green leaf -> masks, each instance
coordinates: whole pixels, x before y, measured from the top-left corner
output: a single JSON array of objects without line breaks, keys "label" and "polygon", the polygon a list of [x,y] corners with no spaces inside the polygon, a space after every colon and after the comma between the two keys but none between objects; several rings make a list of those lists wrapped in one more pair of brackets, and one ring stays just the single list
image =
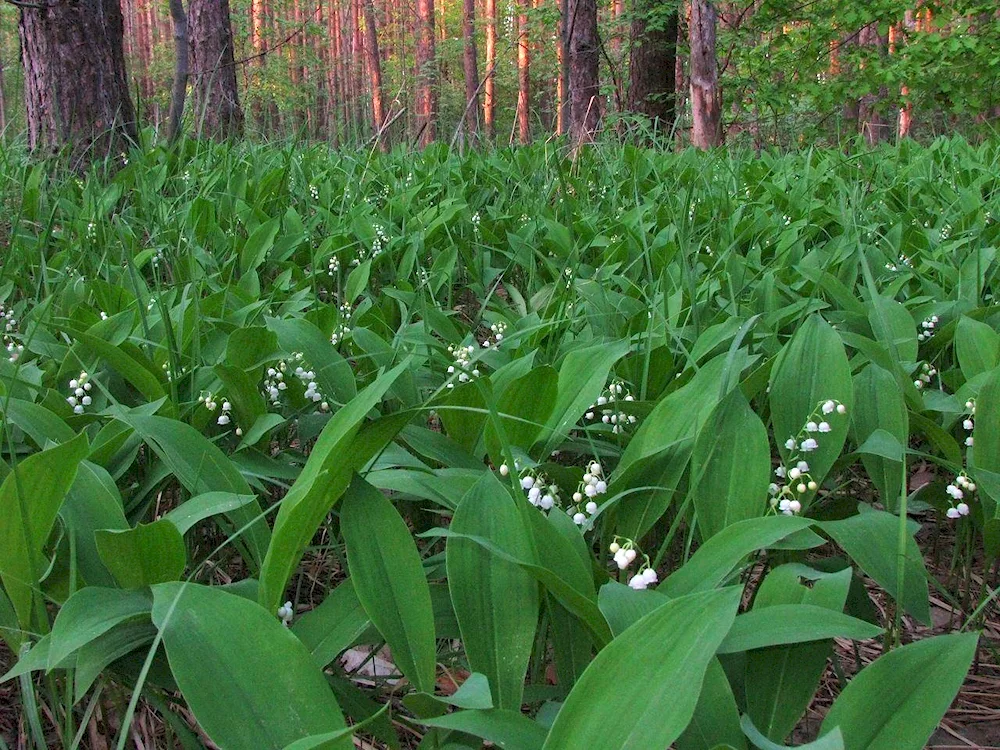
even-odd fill
[{"label": "green leaf", "polygon": [[[323,674],[301,642],[271,614],[252,601],[214,588],[180,582],[154,585],[153,620],[161,634],[173,676],[201,728],[219,747],[280,750],[293,740],[345,729],[344,719]],[[334,746],[342,750],[349,750],[353,745],[347,737]]]},{"label": "green leaf", "polygon": [[94,335],[83,332],[78,332],[73,335],[79,342],[104,360],[117,372],[137,389],[150,403],[165,397],[165,392],[163,386],[155,374],[143,364],[127,353],[120,347],[110,343]]},{"label": "green leaf", "polygon": [[615,639],[599,653],[574,687],[558,714],[545,743],[544,748],[594,747],[609,750],[617,748],[664,748],[679,737],[692,718],[707,668],[716,650],[731,626],[739,604],[741,589],[735,587],[696,594],[672,600],[645,616]]},{"label": "green leaf", "polygon": [[700,695],[691,721],[687,728],[675,743],[677,750],[713,750],[721,745],[733,748],[745,748],[745,742],[741,733],[739,711],[729,681],[721,664],[717,658],[713,658],[709,663]]},{"label": "green leaf", "polygon": [[542,726],[515,710],[492,709],[461,711],[435,718],[421,719],[420,724],[470,734],[488,741],[499,747],[511,750],[540,750],[545,742],[547,732]]},{"label": "green leaf", "polygon": [[200,521],[216,515],[229,513],[256,501],[256,496],[252,494],[238,494],[230,492],[207,492],[190,498],[168,512],[162,518],[173,524],[183,536]]},{"label": "green leaf", "polygon": [[1000,424],[1000,366],[987,375],[980,389],[976,402],[974,441],[974,448],[970,453],[969,463],[972,468],[980,491],[996,504],[995,517],[1000,517],[1000,484],[994,477],[1000,478],[1000,431],[991,426]]},{"label": "green leaf", "polygon": [[96,534],[97,549],[103,563],[123,588],[140,588],[181,578],[186,566],[187,554],[182,534],[170,520],[163,518],[149,524],[141,524],[130,530],[99,530]]},{"label": "green leaf", "polygon": [[304,319],[289,319],[267,318],[268,329],[276,334],[284,349],[289,352],[301,352],[309,366],[316,374],[316,381],[320,391],[327,396],[341,403],[347,403],[357,394],[357,388],[352,368],[345,358],[339,354],[330,341],[316,326]]},{"label": "green leaf", "polygon": [[114,662],[153,642],[158,632],[147,616],[137,620],[126,621],[117,625],[80,648],[76,655],[73,677],[75,701],[81,701],[103,671]]},{"label": "green leaf", "polygon": [[406,524],[386,497],[356,475],[346,493],[341,514],[341,523],[352,580],[359,599],[372,622],[391,648],[395,663],[420,691],[433,693],[436,673],[436,649],[434,620],[429,588],[418,551]]},{"label": "green leaf", "polygon": [[[769,401],[774,432],[784,464],[788,464],[791,453],[785,446],[785,440],[798,435],[819,404],[831,399],[843,403],[850,415],[853,403],[853,387],[850,367],[842,341],[835,330],[817,314],[808,318],[782,350],[772,372]],[[849,419],[834,412],[826,418],[832,428],[830,432],[811,435],[819,442],[819,447],[807,455],[811,477],[820,484],[840,454],[846,438],[849,424]],[[813,493],[806,493],[803,503],[804,507]]]},{"label": "green leaf", "polygon": [[899,562],[897,544],[899,521],[897,517],[883,511],[873,510],[846,519],[819,524],[855,562],[862,569],[919,621],[927,626],[931,624],[928,597],[927,573],[922,554],[912,536],[907,537],[905,550],[904,591],[897,594],[897,570]]},{"label": "green leaf", "polygon": [[370,619],[359,601],[353,582],[347,579],[330,592],[319,606],[298,618],[292,627],[292,631],[308,649],[317,663],[322,667],[326,667],[344,651],[356,642],[371,625]]},{"label": "green leaf", "polygon": [[79,464],[89,452],[88,438],[82,433],[71,441],[30,456],[20,461],[6,477],[0,487],[0,577],[20,624],[27,630],[31,618],[33,594],[47,565],[42,552],[60,508],[75,479]]},{"label": "green leaf", "polygon": [[89,585],[112,586],[115,582],[99,557],[94,533],[101,529],[123,530],[130,528],[123,511],[121,498],[113,478],[102,467],[85,460],[79,464],[77,475],[60,509],[59,514],[66,526],[67,534],[72,535],[76,549],[76,563],[84,581]]},{"label": "green leaf", "polygon": [[770,449],[765,425],[753,411],[740,390],[736,389],[720,402],[701,429],[694,446],[691,462],[692,494],[702,539],[706,540],[734,523],[763,515],[767,505],[767,492],[771,472]]},{"label": "green leaf", "polygon": [[53,669],[68,656],[121,623],[148,618],[152,608],[152,600],[147,591],[129,591],[91,586],[80,590],[68,599],[57,615],[50,637],[48,668]]},{"label": "green leaf", "polygon": [[845,750],[920,750],[938,725],[960,688],[974,656],[979,637],[978,632],[933,637],[898,648],[882,656],[855,676],[835,701],[823,722],[821,733],[838,727],[843,734]]},{"label": "green leaf", "polygon": [[980,374],[996,368],[1000,361],[1000,335],[990,325],[975,320],[967,316],[962,316],[958,322],[954,335],[955,350],[962,373],[967,381]]},{"label": "green leaf", "polygon": [[737,617],[732,628],[718,650],[720,654],[733,653],[772,646],[823,640],[836,637],[862,640],[873,638],[882,633],[882,629],[864,621],[823,607],[806,604],[787,604],[754,609]]},{"label": "green leaf", "polygon": [[[558,376],[552,367],[539,367],[516,379],[505,388],[496,403],[496,409],[500,417],[500,423],[509,445],[528,450],[544,426],[552,411],[557,398]],[[484,436],[487,450],[496,465],[504,460],[498,430],[491,419],[487,423]]]},{"label": "green leaf", "polygon": [[260,575],[260,602],[268,611],[277,609],[284,593],[285,586],[313,535],[350,482],[353,472],[363,466],[386,445],[403,426],[405,417],[378,420],[359,436],[359,430],[367,414],[381,399],[389,387],[409,364],[405,362],[383,374],[331,418],[324,428],[298,478],[283,499],[274,526],[273,534]]},{"label": "green leaf", "polygon": [[[902,455],[903,447],[908,444],[909,432],[909,420],[904,397],[891,373],[871,363],[854,378],[855,405],[851,417],[853,440],[860,446],[861,460],[867,472],[876,486],[884,506],[892,511],[898,505],[903,479]],[[886,434],[895,441],[895,447],[890,440],[882,438],[875,444],[869,444],[877,432]]]},{"label": "green leaf", "polygon": [[[756,728],[748,715],[744,715],[741,720],[740,725],[743,732],[753,745],[760,750],[791,750],[784,746],[771,741]],[[845,747],[842,734],[839,727],[835,727],[820,738],[812,742],[794,746],[795,750],[844,750]]]},{"label": "green leaf", "polygon": [[[515,564],[495,557],[486,549],[468,539],[453,537],[447,541],[446,553],[449,590],[470,668],[489,677],[496,708],[520,710],[525,674],[532,650],[539,609],[538,585],[532,576]],[[516,556],[528,558],[533,554],[531,540],[512,497],[491,472],[486,472],[461,501],[450,525],[452,531],[481,536]]]},{"label": "green leaf", "polygon": [[265,260],[273,245],[280,226],[280,218],[274,218],[259,225],[249,236],[243,245],[240,255],[240,269],[242,275],[257,269]]}]

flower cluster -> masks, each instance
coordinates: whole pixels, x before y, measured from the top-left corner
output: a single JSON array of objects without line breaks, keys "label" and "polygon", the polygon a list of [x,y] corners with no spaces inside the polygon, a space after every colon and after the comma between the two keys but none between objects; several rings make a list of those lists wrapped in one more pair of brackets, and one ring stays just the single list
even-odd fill
[{"label": "flower cluster", "polygon": [[331,256],[328,262],[327,267],[327,272],[329,276],[333,277],[339,272],[340,268],[340,263],[339,259],[335,256]]},{"label": "flower cluster", "polygon": [[827,399],[819,403],[797,435],[787,439],[784,446],[789,452],[788,466],[780,465],[775,470],[776,477],[781,480],[786,480],[784,484],[773,483],[769,485],[770,504],[773,509],[785,515],[795,515],[801,512],[802,505],[798,497],[809,491],[815,492],[818,488],[818,484],[810,473],[810,467],[803,454],[815,451],[819,446],[819,442],[815,435],[822,435],[832,431],[832,426],[828,420],[833,414],[844,415],[848,412],[845,404],[832,399]]},{"label": "flower cluster", "polygon": [[977,488],[975,483],[971,481],[967,475],[963,472],[956,477],[955,480],[946,487],[946,492],[950,496],[952,505],[946,512],[947,517],[954,520],[969,514],[970,510],[969,506],[964,500],[966,492],[970,493],[974,493]]},{"label": "flower cluster", "polygon": [[976,404],[974,399],[971,399],[966,402],[965,406],[967,410],[967,415],[963,420],[963,429],[970,433],[966,438],[964,442],[967,447],[973,447],[974,443],[974,439],[972,433],[974,429],[975,425],[974,419],[976,411]]},{"label": "flower cluster", "polygon": [[277,614],[282,623],[285,627],[289,627],[290,624],[294,615],[294,608],[291,601],[288,601],[278,609]]},{"label": "flower cluster", "polygon": [[546,511],[552,509],[559,502],[559,488],[555,483],[551,483],[544,474],[535,475],[530,472],[521,477],[520,484],[526,493],[528,501],[534,506]]},{"label": "flower cluster", "polygon": [[383,226],[378,224],[373,225],[374,237],[371,242],[371,250],[367,252],[363,246],[359,249],[357,256],[351,262],[351,266],[356,266],[365,261],[379,256],[388,244],[389,239]]},{"label": "flower cluster", "polygon": [[[458,381],[461,383],[469,382],[471,378],[479,377],[480,373],[479,369],[472,367],[472,355],[475,351],[475,347],[471,345],[461,345],[457,347],[449,344],[448,349],[449,354],[454,357],[454,364],[448,366],[447,373],[450,375],[458,374]],[[454,388],[454,383],[448,383],[447,388]]]},{"label": "flower cluster", "polygon": [[911,268],[913,267],[911,259],[904,254],[900,254],[897,263],[890,262],[885,264],[886,269],[896,273],[901,266]]},{"label": "flower cluster", "polygon": [[[634,542],[629,539],[620,539],[617,535],[608,550],[613,554],[613,559],[619,570],[626,570],[639,556]],[[658,577],[647,556],[643,555],[643,562],[637,572],[628,579],[628,586],[634,590],[644,590],[658,581]]]},{"label": "flower cluster", "polygon": [[78,378],[74,379],[69,382],[69,389],[71,393],[66,400],[73,408],[74,414],[80,415],[84,413],[86,407],[92,405],[92,398],[90,394],[92,387],[89,374],[85,371],[81,371]]},{"label": "flower cluster", "polygon": [[481,218],[478,211],[472,214],[471,221],[474,233],[478,235],[480,231]]},{"label": "flower cluster", "polygon": [[921,322],[917,337],[919,342],[923,342],[930,339],[934,335],[936,326],[938,324],[939,320],[938,316],[933,315]]},{"label": "flower cluster", "polygon": [[[227,399],[223,398],[221,404],[221,412],[216,421],[219,426],[228,426],[231,422],[232,405]],[[217,394],[212,394],[211,392],[207,392],[199,396],[199,403],[202,403],[208,411],[214,413],[219,407]]]},{"label": "flower cluster", "polygon": [[0,324],[3,328],[2,342],[7,352],[8,358],[10,362],[16,362],[23,352],[24,347],[16,342],[12,335],[17,333],[17,320],[12,310],[6,308],[0,303]]},{"label": "flower cluster", "polygon": [[331,335],[331,343],[336,346],[344,341],[351,334],[350,320],[352,309],[350,303],[345,302],[339,306],[340,319]]},{"label": "flower cluster", "polygon": [[492,336],[481,341],[481,346],[484,348],[498,347],[502,341],[507,328],[507,323],[500,321],[490,325]]},{"label": "flower cluster", "polygon": [[318,187],[311,183],[308,187],[312,200],[318,202],[320,198],[320,193]]},{"label": "flower cluster", "polygon": [[927,363],[922,363],[918,377],[913,382],[914,386],[919,389],[931,383],[932,379],[938,372],[935,367]]},{"label": "flower cluster", "polygon": [[622,411],[616,407],[616,402],[634,402],[634,397],[622,381],[614,380],[609,386],[598,398],[595,404],[592,404],[585,414],[585,420],[593,421],[599,418],[605,424],[611,425],[613,434],[623,433],[626,425],[635,424],[637,420],[635,416]]},{"label": "flower cluster", "polygon": [[587,470],[572,497],[573,505],[567,510],[572,516],[574,523],[581,526],[587,522],[589,516],[593,516],[598,511],[598,505],[595,499],[598,495],[607,493],[607,484],[602,475],[602,468],[599,462],[593,461],[588,465]]}]

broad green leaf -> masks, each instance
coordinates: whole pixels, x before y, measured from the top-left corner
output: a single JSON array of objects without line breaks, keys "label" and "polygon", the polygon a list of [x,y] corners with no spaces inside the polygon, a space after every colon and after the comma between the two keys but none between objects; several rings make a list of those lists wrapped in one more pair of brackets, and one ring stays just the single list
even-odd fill
[{"label": "broad green leaf", "polygon": [[57,443],[69,442],[75,435],[75,431],[54,413],[44,406],[25,400],[14,398],[0,399],[0,411],[6,421],[22,429],[39,448],[44,448],[48,442]]},{"label": "broad green leaf", "polygon": [[327,336],[307,320],[267,318],[268,329],[276,334],[283,348],[289,352],[301,352],[310,369],[314,370],[320,391],[328,397],[342,403],[348,403],[357,393],[357,387],[351,366],[335,349]]},{"label": "broad green leaf", "polygon": [[[756,725],[771,740],[781,741],[791,732],[812,700],[832,650],[832,641],[825,641],[759,649],[747,654],[745,675],[746,687],[746,711]],[[823,574],[796,564],[786,564],[773,569],[764,579],[754,600],[754,611],[780,605],[806,604],[821,607],[838,614],[842,612],[846,603],[853,573],[850,568],[834,574]],[[813,582],[809,588],[799,582],[804,578]]]},{"label": "broad green leaf", "polygon": [[838,728],[842,731],[845,750],[920,750],[934,731],[961,687],[974,655],[979,638],[978,632],[931,637],[896,649],[882,656],[855,676],[835,701],[823,722],[821,734]]},{"label": "broad green leaf", "polygon": [[753,411],[740,390],[736,389],[721,401],[702,427],[694,445],[691,462],[692,494],[702,540],[706,540],[734,523],[763,515],[767,507],[767,493],[771,472],[770,449],[765,425]]},{"label": "broad green leaf", "polygon": [[994,502],[996,507],[995,515],[1000,518],[1000,475],[1000,430],[993,426],[1000,424],[1000,367],[997,367],[987,376],[980,389],[976,402],[974,438],[974,448],[970,453],[970,465],[973,469],[980,492]]},{"label": "broad green leaf", "polygon": [[[156,636],[157,630],[147,616],[139,619],[121,623],[84,645],[77,651],[73,675],[75,700],[79,702],[85,698],[86,694],[103,671],[115,661],[130,654],[151,643]],[[153,601],[149,599],[150,607]]]},{"label": "broad green leaf", "polygon": [[[552,411],[557,398],[558,375],[551,367],[538,367],[514,381],[502,392],[496,404],[504,434],[510,446],[528,450],[543,427]],[[501,441],[495,425],[491,418],[487,423],[484,436],[487,450],[496,465],[503,461]]]},{"label": "broad green leaf", "polygon": [[187,552],[181,532],[169,519],[162,518],[149,524],[141,524],[129,530],[100,530],[96,532],[97,550],[104,564],[122,588],[140,588],[179,579],[183,573],[187,563]]},{"label": "broad green leaf", "polygon": [[420,691],[431,693],[435,690],[436,650],[434,620],[429,589],[418,550],[406,524],[386,497],[356,475],[346,493],[341,513],[341,526],[346,545],[351,578],[360,601],[369,617],[391,648],[395,663]]},{"label": "broad green leaf", "polygon": [[150,402],[163,398],[166,394],[160,381],[150,369],[129,354],[120,346],[116,346],[95,335],[83,332],[77,332],[74,336],[81,344],[103,359],[116,371],[139,391]]},{"label": "broad green leaf", "polygon": [[904,590],[897,595],[898,541],[899,521],[897,517],[883,511],[872,510],[846,519],[819,524],[855,562],[866,573],[870,576],[920,622],[930,626],[930,613],[928,599],[927,573],[922,554],[911,534],[907,536],[904,561]]},{"label": "broad green leaf", "polygon": [[392,383],[409,364],[405,362],[382,375],[335,414],[325,426],[297,480],[281,502],[270,543],[260,576],[260,603],[268,610],[276,610],[282,600],[286,584],[318,527],[350,483],[353,472],[360,469],[392,439],[405,422],[395,417],[378,420],[362,434],[357,434],[367,414],[381,399]]},{"label": "broad green leaf", "polygon": [[82,433],[71,441],[30,456],[18,462],[0,486],[0,576],[19,623],[27,627],[31,618],[33,595],[47,565],[42,552],[63,501],[74,482],[79,464],[89,452],[87,437]]},{"label": "broad green leaf", "polygon": [[544,745],[547,733],[543,727],[518,711],[502,709],[460,711],[436,718],[421,719],[420,723],[429,726],[466,733],[487,740],[495,746],[512,750],[540,750]]},{"label": "broad green leaf", "polygon": [[[905,400],[891,373],[876,365],[870,364],[854,378],[855,406],[850,417],[854,442],[859,446],[865,444],[877,430],[883,430],[893,437],[901,447],[908,444],[909,423]],[[887,509],[892,510],[896,508],[902,487],[903,475],[902,457],[898,460],[871,452],[863,452],[861,458],[864,467],[878,489],[880,498]]]},{"label": "broad green leaf", "polygon": [[[760,750],[790,750],[790,748],[776,743],[770,740],[757,729],[748,715],[744,715],[740,723],[741,729],[754,746]],[[815,741],[808,743],[794,746],[795,750],[844,750],[845,746],[842,734],[838,726],[834,728]]]},{"label": "broad green leaf", "polygon": [[902,304],[888,297],[876,294],[872,296],[868,317],[876,339],[886,348],[898,363],[911,363],[917,359],[918,350],[917,329],[910,314]]},{"label": "broad green leaf", "polygon": [[[278,619],[252,601],[211,587],[182,583],[167,583],[154,586],[153,622],[160,631],[173,676],[201,728],[219,747],[280,750],[294,740],[344,729],[344,719],[323,674],[301,642]],[[346,750],[354,746],[347,737],[334,746]]]},{"label": "broad green leaf", "polygon": [[[446,550],[449,589],[470,668],[488,676],[496,708],[519,710],[527,666],[533,648],[539,608],[538,584],[530,574],[515,564],[495,557],[487,550],[470,540],[458,537],[448,539]],[[514,500],[491,472],[487,472],[460,502],[450,526],[452,531],[481,536],[514,555],[530,558],[533,553],[530,534],[525,528]]]},{"label": "broad green leaf", "polygon": [[1000,361],[1000,334],[989,325],[963,315],[958,322],[954,335],[955,350],[962,373],[967,381],[983,373],[996,368]]},{"label": "broad green leaf", "polygon": [[836,637],[863,640],[875,637],[881,633],[882,629],[851,616],[822,607],[808,604],[786,604],[754,609],[737,617],[730,632],[719,648],[719,654],[731,653],[780,645],[824,640]]},{"label": "broad green leaf", "polygon": [[692,718],[708,666],[734,619],[740,599],[740,588],[735,587],[695,594],[670,601],[639,620],[600,651],[573,689],[558,714],[545,743],[544,748],[598,747],[607,750],[618,748],[665,748],[680,736]]},{"label": "broad green leaf", "polygon": [[[782,350],[772,372],[769,400],[774,433],[783,462],[787,465],[793,455],[806,459],[810,467],[810,476],[820,484],[839,455],[846,439],[853,402],[853,387],[850,367],[842,341],[835,330],[818,315],[811,315]],[[787,450],[785,441],[798,435],[819,405],[828,400],[838,401],[846,407],[848,415],[833,414],[817,416],[829,422],[830,432],[809,434],[820,446],[807,454]],[[805,493],[803,501],[804,507],[814,493]]]},{"label": "broad green leaf", "polygon": [[190,498],[168,512],[162,517],[171,522],[183,536],[200,521],[215,515],[228,513],[254,502],[256,496],[252,494],[242,495],[229,492],[208,492]]},{"label": "broad green leaf", "polygon": [[353,582],[349,579],[340,584],[330,592],[319,606],[301,616],[292,626],[292,631],[308,649],[317,663],[322,667],[326,667],[344,651],[356,642],[359,637],[371,626],[371,622],[359,600]]},{"label": "broad green leaf", "polygon": [[274,218],[257,226],[244,243],[240,253],[240,268],[241,274],[245,274],[256,269],[263,264],[275,241],[281,222],[280,218]]},{"label": "broad green leaf", "polygon": [[76,551],[76,563],[84,581],[89,585],[110,586],[114,584],[114,579],[103,564],[98,553],[95,536],[96,531],[102,529],[124,530],[129,528],[123,509],[119,491],[113,479],[104,468],[85,460],[79,464],[77,475],[58,513],[65,523],[67,535],[72,535]]},{"label": "broad green leaf", "polygon": [[602,586],[599,592],[599,607],[616,637],[637,621],[670,600],[666,595],[654,589],[636,590],[616,581],[610,581]]},{"label": "broad green leaf", "polygon": [[729,681],[721,664],[717,658],[713,658],[709,663],[699,699],[690,723],[685,731],[675,742],[676,750],[713,750],[721,745],[733,748],[745,748],[745,742],[741,732],[739,711]]},{"label": "broad green leaf", "polygon": [[53,669],[68,656],[121,623],[148,618],[152,608],[152,600],[147,591],[131,591],[91,586],[82,589],[69,598],[58,613],[50,637],[48,668]]}]

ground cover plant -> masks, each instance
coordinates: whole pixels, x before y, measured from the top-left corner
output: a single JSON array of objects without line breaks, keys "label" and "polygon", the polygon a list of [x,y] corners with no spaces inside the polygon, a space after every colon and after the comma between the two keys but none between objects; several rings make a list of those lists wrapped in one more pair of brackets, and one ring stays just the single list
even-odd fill
[{"label": "ground cover plant", "polygon": [[[975,657],[993,649],[978,633],[995,597],[990,569],[1000,553],[1000,313],[996,301],[1000,144],[945,140],[851,155],[836,150],[753,155],[591,148],[574,156],[544,143],[514,151],[333,154],[326,147],[179,144],[130,152],[113,176],[62,177],[9,153],[2,167],[5,213],[0,287],[5,355],[0,360],[0,634],[7,648],[1,685],[18,703],[7,746],[124,748],[149,731],[159,747],[286,748],[408,747],[439,748],[773,748],[808,740],[817,748],[922,748],[949,707]],[[829,663],[841,681],[821,725],[799,726]],[[931,594],[961,613],[948,634],[915,638],[916,625],[929,625]],[[858,671],[833,643],[876,644],[882,655]],[[926,533],[943,534],[945,582],[926,568]]]}]

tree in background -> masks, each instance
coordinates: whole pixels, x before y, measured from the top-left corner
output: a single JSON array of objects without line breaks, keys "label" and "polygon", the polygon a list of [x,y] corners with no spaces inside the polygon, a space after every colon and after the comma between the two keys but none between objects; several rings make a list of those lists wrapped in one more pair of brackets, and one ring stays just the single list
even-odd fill
[{"label": "tree in background", "polygon": [[435,39],[434,0],[416,0],[417,18],[416,64],[417,74],[416,103],[416,120],[419,146],[425,147],[434,141],[436,136],[436,121],[437,109]]},{"label": "tree in background", "polygon": [[72,3],[57,3],[47,6],[21,6],[19,28],[24,76],[24,87],[29,145],[33,151],[56,151],[68,146],[75,167],[94,159],[118,155],[137,139],[136,119],[126,77],[123,43],[123,20],[119,0],[79,0]]},{"label": "tree in background", "polygon": [[479,79],[475,30],[475,0],[463,0],[463,41],[464,45],[463,66],[466,104],[464,122],[466,134],[470,142],[475,140],[479,129]]},{"label": "tree in background", "polygon": [[567,25],[568,45],[568,81],[570,109],[568,130],[574,143],[580,143],[591,140],[599,127],[602,111],[600,93],[599,68],[600,44],[598,29],[596,0],[569,0]]},{"label": "tree in background", "polygon": [[486,30],[486,65],[487,69],[484,90],[484,125],[487,140],[492,140],[495,136],[496,79],[497,55],[496,57],[497,27],[496,0],[485,0]]},{"label": "tree in background", "polygon": [[243,130],[244,118],[238,92],[235,66],[233,36],[230,14],[229,0],[189,0],[188,12],[191,58],[192,104],[196,135],[220,139],[240,136]]},{"label": "tree in background", "polygon": [[692,0],[689,33],[690,55],[690,81],[692,120],[691,142],[696,148],[705,149],[720,145],[723,140],[722,117],[722,101],[718,75],[718,65],[716,51],[716,34],[717,18],[715,6],[711,0]]},{"label": "tree in background", "polygon": [[528,12],[530,0],[518,0],[519,10],[517,21],[518,28],[517,47],[518,93],[516,112],[519,140],[521,144],[526,144],[531,142],[530,127],[530,48]]},{"label": "tree in background", "polygon": [[630,45],[628,107],[629,111],[647,116],[669,133],[675,117],[675,100],[677,21],[677,10],[673,3],[653,0],[635,0],[630,35]]}]

